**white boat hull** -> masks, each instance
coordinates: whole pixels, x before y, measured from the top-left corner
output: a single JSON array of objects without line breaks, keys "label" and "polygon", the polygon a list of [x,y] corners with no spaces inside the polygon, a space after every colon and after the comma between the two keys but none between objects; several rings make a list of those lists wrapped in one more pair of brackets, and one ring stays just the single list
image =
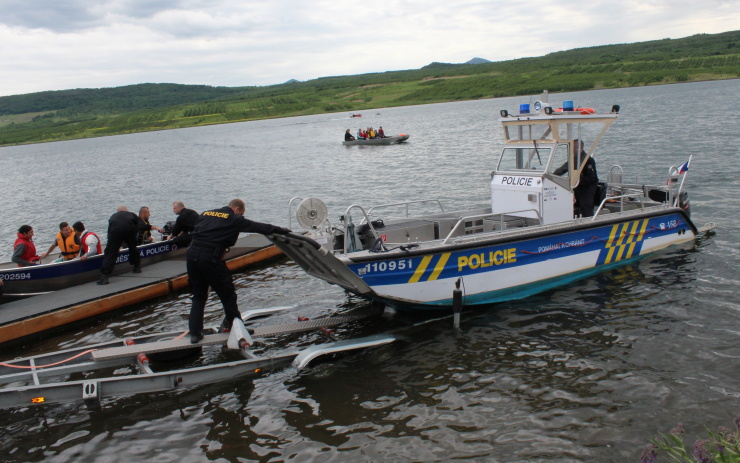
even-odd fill
[{"label": "white boat hull", "polygon": [[[558,226],[529,227],[524,230],[492,233],[465,244],[443,245],[439,242],[427,243],[413,250],[405,251],[399,249],[383,253],[363,251],[338,258],[328,252],[323,254],[320,247],[297,246],[288,239],[276,240],[276,245],[311,274],[363,296],[401,306],[448,307],[452,304],[452,295],[456,282],[460,279],[464,305],[487,304],[526,297],[559,286],[600,271],[637,260],[671,246],[692,241],[697,233],[696,227],[680,208],[661,208],[655,211],[608,217],[595,221],[588,219]],[[307,256],[305,251],[319,247],[315,255]],[[339,272],[338,266],[350,270],[351,274]],[[331,269],[322,273],[321,268]]]}]

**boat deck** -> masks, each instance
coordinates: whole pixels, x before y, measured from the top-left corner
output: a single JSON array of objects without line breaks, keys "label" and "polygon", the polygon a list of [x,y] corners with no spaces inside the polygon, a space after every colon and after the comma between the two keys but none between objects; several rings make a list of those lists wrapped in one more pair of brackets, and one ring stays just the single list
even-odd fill
[{"label": "boat deck", "polygon": [[[130,272],[111,277],[109,285],[98,285],[94,282],[84,284],[49,293],[5,303],[0,306],[0,343],[18,340],[27,336],[39,333],[158,297],[186,288],[187,281],[185,256],[178,256],[171,259],[143,267],[142,273],[134,274]],[[236,271],[283,254],[262,235],[256,234],[241,237],[230,253],[233,257],[227,260],[227,265],[231,271]]]}]

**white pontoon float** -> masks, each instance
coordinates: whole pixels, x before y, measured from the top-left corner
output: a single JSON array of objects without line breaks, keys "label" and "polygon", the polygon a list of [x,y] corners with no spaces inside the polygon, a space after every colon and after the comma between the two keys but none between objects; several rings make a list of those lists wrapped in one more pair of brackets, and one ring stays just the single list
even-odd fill
[{"label": "white pontoon float", "polygon": [[[203,341],[192,345],[184,332],[163,333],[119,340],[0,363],[0,408],[24,407],[39,404],[81,400],[95,407],[102,398],[173,390],[253,375],[259,375],[291,365],[298,369],[304,368],[313,360],[324,355],[393,343],[396,338],[392,335],[382,334],[316,345],[300,350],[290,349],[268,354],[269,346],[264,343],[253,342],[252,338],[261,338],[317,329],[358,320],[378,312],[362,311],[358,313],[278,325],[257,327],[253,329],[235,326],[230,333],[217,333],[215,329],[205,330]],[[171,365],[183,365],[178,360],[194,356],[203,361],[202,349],[207,346],[223,346],[241,355],[243,360],[224,360],[218,363],[180,368]],[[247,311],[241,315],[245,321],[270,314],[286,308]],[[225,352],[218,357],[229,357],[230,352]]]}]

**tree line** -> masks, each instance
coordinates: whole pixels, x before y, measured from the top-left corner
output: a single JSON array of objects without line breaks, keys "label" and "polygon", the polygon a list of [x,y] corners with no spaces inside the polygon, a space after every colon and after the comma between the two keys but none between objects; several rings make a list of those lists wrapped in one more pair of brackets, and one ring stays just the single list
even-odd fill
[{"label": "tree line", "polygon": [[239,121],[439,102],[535,94],[547,88],[551,93],[716,79],[732,79],[740,77],[740,30],[718,34],[701,34],[684,38],[583,48],[551,53],[545,56],[478,64],[433,63],[420,69],[325,78],[261,87],[218,87],[171,84],[145,84],[109,89],[82,89],[0,97],[0,146],[5,145],[89,137]]}]

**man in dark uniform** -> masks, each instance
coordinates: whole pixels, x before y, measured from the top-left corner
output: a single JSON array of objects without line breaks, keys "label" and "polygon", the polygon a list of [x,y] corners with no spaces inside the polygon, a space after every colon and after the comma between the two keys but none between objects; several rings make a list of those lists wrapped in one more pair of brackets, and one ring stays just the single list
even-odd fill
[{"label": "man in dark uniform", "polygon": [[172,228],[172,233],[170,238],[174,240],[174,244],[181,247],[187,247],[190,243],[192,239],[190,235],[194,228],[199,216],[197,212],[193,210],[185,208],[183,201],[177,201],[173,203],[173,212],[178,216]]},{"label": "man in dark uniform", "polygon": [[596,169],[596,165],[593,157],[589,157],[587,153],[583,150],[584,145],[583,141],[576,139],[574,143],[574,153],[580,153],[579,165],[588,157],[588,158],[581,172],[578,186],[574,189],[574,193],[576,200],[576,205],[579,207],[582,217],[589,217],[593,216],[594,208],[594,199],[597,187],[599,181]]},{"label": "man in dark uniform", "polygon": [[217,293],[223,305],[225,316],[221,326],[222,331],[229,330],[234,319],[241,318],[237,302],[237,297],[231,275],[223,259],[227,250],[237,242],[239,232],[267,234],[285,234],[290,233],[289,229],[269,224],[249,220],[244,217],[245,203],[240,199],[234,199],[225,207],[206,211],[200,215],[191,236],[192,240],[187,255],[187,268],[188,276],[193,293],[189,322],[190,339],[193,344],[198,343],[203,337],[202,333],[205,304],[209,293],[209,285]]},{"label": "man in dark uniform", "polygon": [[151,225],[149,221],[150,215],[150,211],[149,207],[144,206],[140,208],[138,219],[137,244],[141,245],[153,242],[154,240],[151,234],[151,230],[156,230],[160,233],[164,233],[161,228]]},{"label": "man in dark uniform", "polygon": [[129,250],[129,264],[134,266],[133,273],[141,273],[140,258],[137,246],[138,216],[131,212],[129,212],[125,206],[119,206],[114,214],[109,219],[109,223],[107,239],[101,271],[102,276],[97,283],[101,285],[108,284],[108,279],[113,270],[118,253],[123,243],[126,243]]},{"label": "man in dark uniform", "polygon": [[[593,217],[594,199],[597,187],[599,181],[596,169],[596,165],[593,157],[589,157],[583,148],[585,144],[581,140],[575,139],[573,145],[573,170],[577,169],[586,159],[586,162],[581,172],[579,179],[579,183],[573,191],[576,200],[575,204],[580,210],[582,217]],[[552,173],[559,176],[565,174],[568,170],[568,163],[566,162]]]}]

